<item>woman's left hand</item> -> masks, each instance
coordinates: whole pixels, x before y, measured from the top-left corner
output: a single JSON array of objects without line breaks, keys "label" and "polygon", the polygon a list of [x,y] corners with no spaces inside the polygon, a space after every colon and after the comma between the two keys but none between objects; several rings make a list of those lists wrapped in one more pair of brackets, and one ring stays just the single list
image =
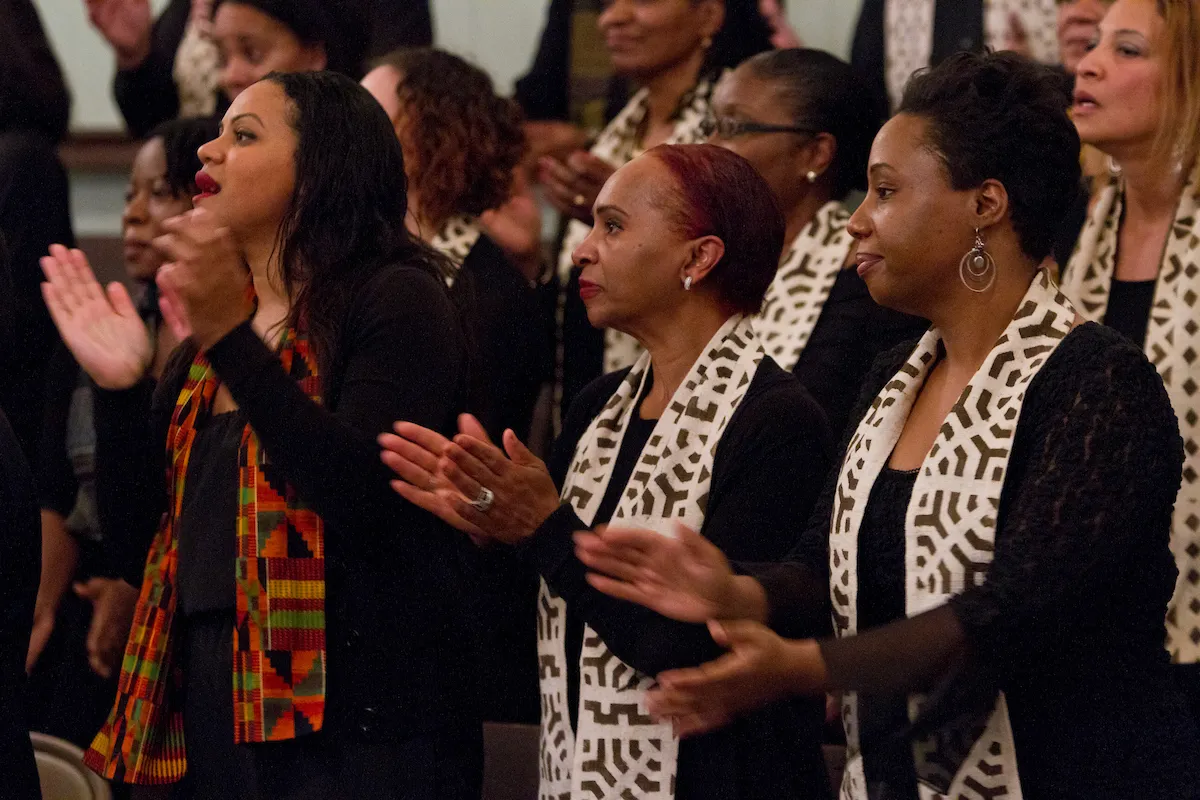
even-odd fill
[{"label": "woman's left hand", "polygon": [[746,621],[724,622],[709,621],[709,629],[715,641],[731,651],[714,661],[696,667],[669,671],[658,676],[658,687],[648,692],[647,703],[651,714],[661,720],[670,721],[677,735],[688,736],[704,733],[724,726],[740,715],[788,697],[822,692],[827,679],[824,661],[815,640],[786,640],[760,624]]},{"label": "woman's left hand", "polygon": [[166,255],[168,262],[158,272],[157,283],[160,288],[164,318],[179,338],[189,337],[205,351],[252,315],[253,309],[250,288],[250,274],[235,245],[230,231],[219,224],[214,215],[203,209],[196,209],[163,222],[166,234],[155,239],[154,245]]},{"label": "woman's left hand", "polygon": [[[396,435],[385,434],[378,439],[384,450],[382,458],[403,480],[393,482],[394,489],[406,499],[472,536],[476,541],[487,540],[515,544],[529,537],[559,507],[559,495],[545,464],[528,450],[510,429],[503,434],[504,452],[492,444],[478,421],[469,414],[460,417],[460,432],[451,442],[430,429],[400,421],[395,426]],[[492,500],[485,510],[476,506],[489,492]]]}]

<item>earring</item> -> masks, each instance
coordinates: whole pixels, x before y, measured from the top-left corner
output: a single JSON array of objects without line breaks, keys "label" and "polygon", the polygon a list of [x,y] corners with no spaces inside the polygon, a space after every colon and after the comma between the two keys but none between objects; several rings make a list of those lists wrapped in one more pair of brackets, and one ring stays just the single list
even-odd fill
[{"label": "earring", "polygon": [[1115,177],[1119,177],[1122,173],[1122,167],[1110,154],[1107,158],[1107,166],[1110,174]]},{"label": "earring", "polygon": [[986,250],[978,228],[976,228],[973,248],[963,256],[960,262],[960,279],[967,289],[976,293],[983,293],[989,290],[995,282],[996,274],[996,266],[993,258]]},{"label": "earring", "polygon": [[685,291],[690,291],[693,283],[693,279],[691,275],[688,275],[684,278],[683,285]]},{"label": "earring", "polygon": [[703,49],[707,50],[712,47],[713,43],[713,37],[707,36],[702,39],[701,45]]},{"label": "earring", "polygon": [[811,184],[815,183],[819,176],[816,171],[811,170],[807,172],[806,177],[807,181]]}]

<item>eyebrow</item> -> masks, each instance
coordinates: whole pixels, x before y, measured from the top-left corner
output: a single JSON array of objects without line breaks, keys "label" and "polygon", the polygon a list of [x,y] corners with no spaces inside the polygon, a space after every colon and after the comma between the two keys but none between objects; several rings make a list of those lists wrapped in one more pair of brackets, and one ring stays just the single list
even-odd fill
[{"label": "eyebrow", "polygon": [[868,169],[868,174],[884,170],[895,170],[895,168],[885,162],[876,162],[878,163],[871,164]]},{"label": "eyebrow", "polygon": [[607,205],[600,206],[595,209],[595,214],[599,214],[607,212],[614,212],[621,215],[628,216],[627,212],[626,212],[617,206],[610,204],[605,204]]},{"label": "eyebrow", "polygon": [[258,122],[259,125],[265,126],[261,118],[256,114],[249,112],[237,115],[230,120],[230,124],[235,123],[244,118],[251,118]]}]

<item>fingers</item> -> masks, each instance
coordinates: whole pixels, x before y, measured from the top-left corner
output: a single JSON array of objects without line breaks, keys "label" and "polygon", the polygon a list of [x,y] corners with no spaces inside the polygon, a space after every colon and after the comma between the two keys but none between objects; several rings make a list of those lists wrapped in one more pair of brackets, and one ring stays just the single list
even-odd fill
[{"label": "fingers", "polygon": [[[447,448],[444,455],[452,459],[471,475],[481,482],[486,483],[491,477],[502,474],[511,464],[510,460],[495,446],[466,435],[460,434],[454,438],[453,446]],[[459,450],[463,455],[459,456]]]},{"label": "fingers", "polygon": [[504,432],[503,441],[506,453],[513,462],[522,466],[536,466],[543,465],[542,461],[524,445],[513,430],[509,429]]},{"label": "fingers", "polygon": [[[438,472],[456,489],[466,498],[474,499],[479,497],[484,484],[476,475],[491,475],[488,471],[476,460],[460,448],[452,446],[438,462]],[[460,461],[471,465],[468,470],[460,466]]]},{"label": "fingers", "polygon": [[[385,433],[378,436],[377,441],[383,450],[383,455],[396,457],[410,463],[414,467],[421,470],[432,478],[437,472],[438,454],[433,452],[401,436]],[[392,465],[395,461],[385,457],[385,463]],[[433,488],[432,486],[422,483],[417,484],[423,488]]]},{"label": "fingers", "polygon": [[122,283],[113,281],[105,287],[105,296],[107,300],[118,314],[124,317],[136,316],[138,312],[128,292]]},{"label": "fingers", "polygon": [[167,324],[169,329],[176,338],[182,341],[191,335],[191,331],[184,308],[174,289],[162,290],[159,296],[159,305],[164,320]]},{"label": "fingers", "polygon": [[441,456],[446,448],[450,443],[447,438],[432,430],[409,422],[399,421],[394,424],[393,429],[397,435],[421,447],[436,456]]},{"label": "fingers", "polygon": [[435,475],[407,458],[394,452],[384,450],[380,455],[382,461],[403,481],[422,491],[433,492],[437,487],[437,481]]},{"label": "fingers", "polygon": [[588,584],[598,591],[614,598],[650,608],[653,608],[654,598],[635,585],[621,580],[616,580],[595,572],[588,572],[585,577]]},{"label": "fingers", "polygon": [[458,416],[459,433],[472,437],[489,445],[494,446],[486,430],[476,417],[470,414],[462,414]]},{"label": "fingers", "polygon": [[641,576],[642,554],[638,551],[629,549],[609,547],[599,536],[589,532],[578,532],[573,537],[576,547],[575,552],[580,561],[591,569],[621,580],[632,581]]}]

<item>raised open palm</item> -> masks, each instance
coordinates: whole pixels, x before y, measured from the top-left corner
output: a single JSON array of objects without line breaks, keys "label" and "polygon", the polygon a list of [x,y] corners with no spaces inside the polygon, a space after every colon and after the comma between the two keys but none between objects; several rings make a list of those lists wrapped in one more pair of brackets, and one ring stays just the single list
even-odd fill
[{"label": "raised open palm", "polygon": [[119,68],[126,69],[135,67],[144,60],[149,50],[152,25],[152,15],[149,0],[85,0],[90,22],[112,46],[116,52]]},{"label": "raised open palm", "polygon": [[113,390],[132,387],[145,374],[153,355],[149,334],[125,288],[119,283],[110,284],[106,292],[97,282],[85,255],[80,250],[68,250],[60,245],[53,245],[48,256],[40,260],[47,279],[42,285],[42,292],[52,318],[64,341],[80,365],[101,388]]}]

